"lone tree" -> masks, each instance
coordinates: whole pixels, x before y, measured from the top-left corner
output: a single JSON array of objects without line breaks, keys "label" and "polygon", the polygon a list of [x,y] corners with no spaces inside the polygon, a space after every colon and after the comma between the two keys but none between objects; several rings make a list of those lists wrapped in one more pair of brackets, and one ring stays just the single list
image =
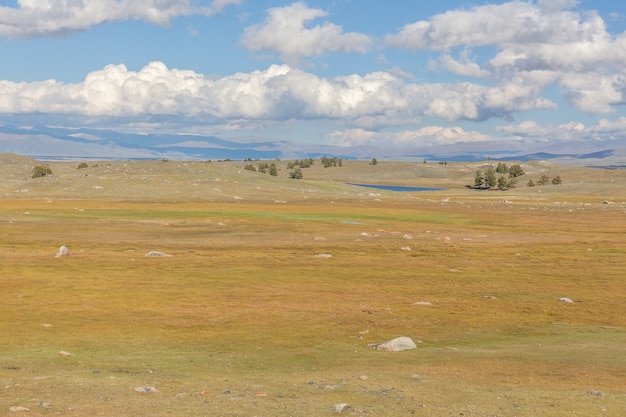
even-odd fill
[{"label": "lone tree", "polygon": [[302,179],[303,177],[302,171],[301,168],[297,167],[296,167],[294,171],[290,173],[290,178],[295,179]]},{"label": "lone tree", "polygon": [[278,171],[276,166],[275,163],[272,163],[269,168],[269,174],[272,176],[276,176],[278,175]]},{"label": "lone tree", "polygon": [[376,158],[372,158],[371,163],[370,161],[370,165],[377,165],[378,162]]},{"label": "lone tree", "polygon": [[52,175],[52,171],[48,164],[42,164],[34,167],[32,171],[32,178],[38,178],[43,177],[48,175]]}]

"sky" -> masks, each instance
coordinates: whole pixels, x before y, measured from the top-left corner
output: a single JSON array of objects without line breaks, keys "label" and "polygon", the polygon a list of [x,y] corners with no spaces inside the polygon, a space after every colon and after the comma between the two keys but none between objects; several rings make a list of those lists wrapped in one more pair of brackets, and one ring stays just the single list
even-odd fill
[{"label": "sky", "polygon": [[444,0],[433,1],[377,0],[313,0],[307,1],[243,0],[0,0],[0,126],[30,126],[89,127],[137,133],[179,133],[217,136],[227,138],[256,137],[305,143],[345,146],[372,145],[398,148],[449,144],[459,142],[500,141],[562,143],[625,141],[626,133],[626,3],[621,0],[551,0],[517,1]]}]

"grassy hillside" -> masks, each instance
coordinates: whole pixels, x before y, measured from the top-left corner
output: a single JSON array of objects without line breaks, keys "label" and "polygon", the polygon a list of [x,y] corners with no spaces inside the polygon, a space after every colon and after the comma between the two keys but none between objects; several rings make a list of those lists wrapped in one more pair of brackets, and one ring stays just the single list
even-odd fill
[{"label": "grassy hillside", "polygon": [[[0,298],[0,410],[8,415],[10,407],[30,408],[29,415],[204,416],[334,416],[333,404],[348,403],[347,415],[494,416],[621,416],[626,406],[625,308],[623,301],[625,201],[621,171],[599,171],[534,163],[524,166],[529,175],[561,175],[563,186],[521,187],[506,192],[466,190],[478,165],[389,163],[348,162],[342,167],[305,169],[302,181],[289,179],[285,160],[277,177],[245,170],[243,162],[98,162],[78,170],[75,162],[49,163],[54,175],[31,180],[32,160],[4,158],[0,167],[4,179],[0,209]],[[446,187],[442,192],[398,193],[347,186],[345,181]],[[412,337],[419,347],[402,352],[376,351],[367,345],[400,336]],[[67,245],[71,255],[54,258],[60,245]],[[171,256],[145,257],[152,250]],[[152,386],[158,392],[138,392]]]}]

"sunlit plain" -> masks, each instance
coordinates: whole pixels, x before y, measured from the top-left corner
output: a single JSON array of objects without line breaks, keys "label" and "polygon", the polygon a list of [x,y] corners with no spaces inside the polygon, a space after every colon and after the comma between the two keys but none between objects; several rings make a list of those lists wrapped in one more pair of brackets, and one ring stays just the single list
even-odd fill
[{"label": "sunlit plain", "polygon": [[[323,416],[336,414],[333,404],[349,403],[348,415],[412,415],[619,416],[626,407],[625,307],[623,301],[625,201],[622,172],[529,163],[518,187],[509,191],[474,191],[466,188],[479,164],[391,163],[346,162],[343,167],[305,169],[302,181],[289,179],[284,161],[278,177],[243,170],[244,162],[98,162],[79,170],[74,162],[52,163],[53,177],[27,178],[33,162],[12,160],[1,165],[5,179],[0,209],[0,295],[3,307],[0,311],[0,408],[26,407],[32,415],[70,415],[163,416],[168,415]],[[377,183],[445,187],[440,191],[400,194],[345,185],[356,179]],[[400,336],[412,337],[418,348],[401,352],[376,351],[367,345]],[[523,182],[544,172],[564,178],[563,186],[526,187]],[[71,255],[54,258],[59,246],[66,245]],[[171,256],[145,257],[152,250]],[[154,387],[157,392],[137,392],[140,387]]]}]

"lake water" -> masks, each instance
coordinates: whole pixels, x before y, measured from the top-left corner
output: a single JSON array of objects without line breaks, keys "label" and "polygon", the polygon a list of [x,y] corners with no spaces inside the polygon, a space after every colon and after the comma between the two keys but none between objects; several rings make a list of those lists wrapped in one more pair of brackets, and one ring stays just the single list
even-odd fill
[{"label": "lake water", "polygon": [[443,188],[420,187],[408,186],[379,185],[375,184],[370,184],[350,183],[350,182],[346,184],[357,186],[371,188],[379,189],[398,192],[411,192],[428,191],[432,191],[443,190]]}]

